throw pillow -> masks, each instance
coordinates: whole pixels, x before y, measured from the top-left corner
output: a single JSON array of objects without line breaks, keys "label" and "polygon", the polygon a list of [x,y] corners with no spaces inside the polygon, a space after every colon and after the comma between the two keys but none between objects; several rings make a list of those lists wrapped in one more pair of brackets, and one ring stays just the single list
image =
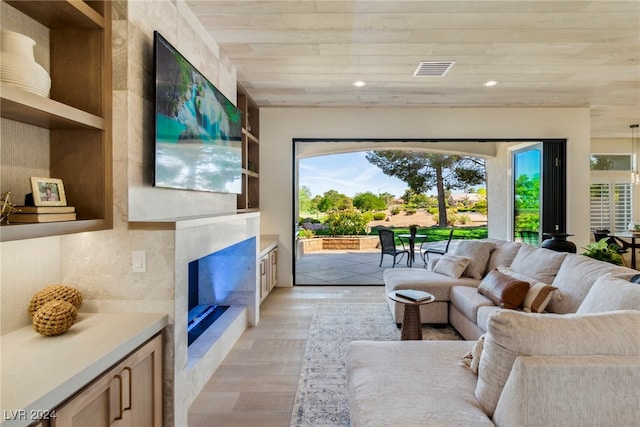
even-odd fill
[{"label": "throw pillow", "polygon": [[[608,273],[617,274],[638,273],[628,268],[600,261],[583,255],[573,254],[568,254],[564,260],[553,282],[546,282],[558,288],[556,292],[556,297],[551,299],[546,311],[548,311],[560,314],[575,313],[587,295],[590,289],[598,278]],[[562,299],[557,298],[557,297],[561,293]]]},{"label": "throw pillow", "polygon": [[517,309],[522,303],[529,289],[529,283],[504,274],[497,270],[493,270],[486,275],[477,288],[478,292],[491,300],[502,308],[511,309]]},{"label": "throw pillow", "polygon": [[506,274],[519,280],[527,281],[530,285],[529,289],[523,301],[523,311],[528,312],[539,313],[543,312],[557,289],[556,287],[551,286],[522,274],[518,273],[507,267],[503,266],[499,266],[498,269],[501,273]]},{"label": "throw pillow", "polygon": [[590,314],[569,314],[565,315],[525,313],[512,310],[497,310],[489,317],[488,326],[478,373],[478,381],[475,392],[475,396],[489,417],[492,417],[503,389],[508,378],[516,358],[522,355],[531,356],[578,356],[607,355],[640,356],[640,312],[627,310]]},{"label": "throw pillow", "polygon": [[533,285],[531,285],[523,302],[523,311],[530,313],[542,313],[551,300],[552,297],[557,288],[540,282],[538,282]]},{"label": "throw pillow", "polygon": [[455,255],[470,258],[470,262],[463,274],[464,276],[476,279],[481,279],[484,275],[491,252],[495,247],[495,243],[490,241],[470,240],[463,240],[458,245],[455,251]]},{"label": "throw pillow", "polygon": [[593,313],[617,310],[636,310],[640,311],[640,285],[617,277],[609,273],[598,278],[579,307],[576,313]]},{"label": "throw pillow", "polygon": [[444,254],[438,261],[433,268],[433,272],[443,274],[456,279],[460,278],[467,267],[469,265],[470,259],[465,257],[453,255],[454,254]]},{"label": "throw pillow", "polygon": [[487,334],[483,334],[476,342],[471,350],[466,354],[461,359],[459,364],[477,374],[484,344],[485,336]]},{"label": "throw pillow", "polygon": [[488,261],[486,271],[488,272],[496,268],[501,265],[509,266],[513,261],[519,250],[522,244],[518,242],[513,242],[497,241],[495,249],[491,253],[490,257]]},{"label": "throw pillow", "polygon": [[556,252],[548,249],[535,247],[528,245],[522,245],[516,256],[509,267],[519,273],[524,274],[542,282],[550,284],[552,283],[567,254],[566,252]]}]

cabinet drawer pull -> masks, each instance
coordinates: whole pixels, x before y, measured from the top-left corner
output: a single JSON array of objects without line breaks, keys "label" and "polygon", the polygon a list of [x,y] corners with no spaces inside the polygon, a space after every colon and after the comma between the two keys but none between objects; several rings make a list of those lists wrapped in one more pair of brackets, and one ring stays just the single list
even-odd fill
[{"label": "cabinet drawer pull", "polygon": [[122,376],[118,374],[114,375],[114,377],[118,380],[119,386],[119,415],[113,419],[115,420],[113,421],[122,420],[123,418],[123,383]]},{"label": "cabinet drawer pull", "polygon": [[132,408],[132,393],[133,395],[132,386],[132,371],[130,367],[126,367],[122,370],[128,372],[128,395],[129,399],[128,400],[128,405],[125,407],[123,407],[123,412],[127,410],[131,410]]}]

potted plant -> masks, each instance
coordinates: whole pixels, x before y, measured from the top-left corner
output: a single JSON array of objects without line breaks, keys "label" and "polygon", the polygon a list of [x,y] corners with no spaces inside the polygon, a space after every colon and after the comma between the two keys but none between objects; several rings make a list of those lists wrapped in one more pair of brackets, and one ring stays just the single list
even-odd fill
[{"label": "potted plant", "polygon": [[598,260],[599,260],[611,263],[617,265],[622,265],[622,256],[617,252],[618,246],[614,243],[609,243],[609,238],[605,237],[582,248],[586,251],[581,254]]}]

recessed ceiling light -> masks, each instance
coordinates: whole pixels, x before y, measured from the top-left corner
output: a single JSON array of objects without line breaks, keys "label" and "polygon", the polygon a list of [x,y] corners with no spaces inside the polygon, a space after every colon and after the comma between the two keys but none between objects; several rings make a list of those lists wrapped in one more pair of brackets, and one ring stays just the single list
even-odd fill
[{"label": "recessed ceiling light", "polygon": [[362,87],[366,85],[366,82],[362,81],[355,81],[353,84],[353,86],[358,87]]},{"label": "recessed ceiling light", "polygon": [[498,82],[493,80],[491,80],[486,82],[485,81],[484,86],[489,87],[491,87],[497,85]]}]

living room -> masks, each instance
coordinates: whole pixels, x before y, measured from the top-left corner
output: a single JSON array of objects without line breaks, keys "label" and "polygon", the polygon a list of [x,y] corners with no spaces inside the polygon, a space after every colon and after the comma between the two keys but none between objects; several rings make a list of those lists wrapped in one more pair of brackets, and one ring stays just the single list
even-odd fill
[{"label": "living room", "polygon": [[[112,159],[107,177],[112,177],[112,227],[103,230],[2,242],[2,335],[30,325],[26,310],[32,296],[43,287],[59,282],[79,287],[84,297],[83,312],[160,313],[168,315],[165,382],[173,394],[165,399],[167,425],[186,425],[187,409],[244,329],[260,322],[260,306],[255,295],[239,318],[243,323],[230,336],[225,350],[215,351],[210,364],[187,376],[188,355],[186,345],[173,342],[185,336],[175,325],[184,322],[184,292],[178,286],[186,275],[187,262],[203,254],[263,235],[277,236],[279,244],[278,287],[292,286],[293,235],[292,199],[293,151],[294,138],[363,138],[522,139],[563,138],[567,140],[567,228],[578,248],[589,242],[589,175],[589,155],[597,145],[609,151],[628,152],[628,124],[622,122],[612,133],[594,135],[592,113],[588,104],[538,108],[534,106],[511,108],[459,107],[298,108],[263,105],[260,110],[260,212],[236,214],[236,195],[152,188],[148,174],[152,164],[152,101],[151,74],[153,30],[159,30],[230,99],[235,99],[240,78],[232,62],[185,1],[124,1],[111,4],[112,58]],[[488,157],[489,195],[508,194],[509,144],[494,144]],[[490,237],[508,238],[509,214],[507,196],[490,198],[489,223]],[[40,135],[29,136],[30,129],[15,125],[3,117],[3,155],[9,141],[48,139]],[[3,0],[2,26],[32,34],[31,26]],[[146,252],[146,273],[132,271],[133,252]],[[215,217],[208,224],[190,223],[184,230],[178,224],[196,217]],[[39,48],[49,43],[46,34],[39,36],[37,31]],[[36,169],[46,174],[49,170],[48,159]],[[196,385],[189,384],[192,376],[201,376]],[[192,243],[210,239],[200,247]]]}]

